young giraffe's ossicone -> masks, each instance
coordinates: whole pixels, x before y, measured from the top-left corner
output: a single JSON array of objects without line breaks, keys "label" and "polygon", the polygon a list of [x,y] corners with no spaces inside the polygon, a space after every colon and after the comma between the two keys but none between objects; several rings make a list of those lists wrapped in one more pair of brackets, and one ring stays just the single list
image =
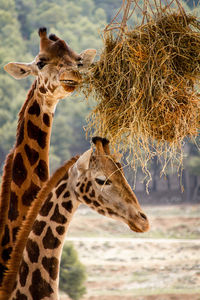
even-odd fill
[{"label": "young giraffe's ossicone", "polygon": [[36,195],[49,177],[49,161],[48,157],[51,131],[53,117],[56,106],[59,100],[71,94],[81,80],[81,72],[85,71],[93,60],[97,50],[89,49],[85,50],[81,54],[77,54],[62,40],[52,33],[48,38],[46,28],[39,28],[40,44],[40,51],[32,63],[9,63],[5,66],[5,70],[16,79],[21,79],[31,75],[35,76],[36,78],[29,92],[26,100],[20,111],[19,116],[16,139],[16,143],[8,156],[4,167],[1,192],[0,197],[0,285],[3,277],[5,266],[10,258],[16,240],[16,236],[22,222],[26,217],[27,212]]},{"label": "young giraffe's ossicone", "polygon": [[59,169],[55,173],[38,194],[18,235],[18,239],[9,266],[9,271],[4,279],[3,286],[0,290],[0,300],[13,300],[20,299],[27,300],[58,299],[59,268],[60,258],[68,227],[73,215],[80,203],[84,203],[101,214],[125,222],[133,231],[142,232],[148,231],[149,223],[146,216],[142,211],[137,199],[126,180],[121,166],[110,153],[109,149],[108,140],[97,137],[93,139],[95,146],[95,153],[92,148],[80,156],[72,159]]}]

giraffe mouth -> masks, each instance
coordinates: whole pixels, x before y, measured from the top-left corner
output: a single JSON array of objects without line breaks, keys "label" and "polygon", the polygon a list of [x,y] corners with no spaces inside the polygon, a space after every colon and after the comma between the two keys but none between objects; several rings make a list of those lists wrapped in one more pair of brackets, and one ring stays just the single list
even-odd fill
[{"label": "giraffe mouth", "polygon": [[128,224],[129,227],[132,231],[137,232],[145,232],[149,230],[149,223],[143,224],[142,224],[139,226],[136,225],[133,221],[129,221]]},{"label": "giraffe mouth", "polygon": [[61,80],[61,83],[67,86],[74,87],[78,85],[78,82],[73,80]]}]

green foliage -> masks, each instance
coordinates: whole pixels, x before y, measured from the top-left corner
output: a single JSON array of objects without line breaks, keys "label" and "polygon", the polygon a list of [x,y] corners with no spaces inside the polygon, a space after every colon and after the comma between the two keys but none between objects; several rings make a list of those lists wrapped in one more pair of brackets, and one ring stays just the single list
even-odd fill
[{"label": "green foliage", "polygon": [[189,171],[191,174],[199,176],[200,174],[200,155],[198,156],[190,156],[190,157],[187,164],[188,166]]},{"label": "green foliage", "polygon": [[83,285],[86,279],[86,272],[85,268],[80,262],[78,259],[78,255],[73,246],[74,245],[70,243],[66,243],[63,249],[61,260],[60,271],[60,290],[61,290],[67,293],[72,299],[77,300],[81,299],[82,296],[86,293],[86,289],[84,285]]}]

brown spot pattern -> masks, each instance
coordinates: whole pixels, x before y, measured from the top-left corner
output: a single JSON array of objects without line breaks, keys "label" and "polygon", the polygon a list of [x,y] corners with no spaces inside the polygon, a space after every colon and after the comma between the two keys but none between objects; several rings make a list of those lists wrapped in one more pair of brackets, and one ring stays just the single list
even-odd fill
[{"label": "brown spot pattern", "polygon": [[44,86],[40,86],[42,87],[39,87],[40,92],[44,94],[48,91],[47,90]]},{"label": "brown spot pattern", "polygon": [[28,206],[30,206],[32,202],[35,198],[40,189],[40,187],[36,185],[31,181],[29,188],[26,190],[22,196],[22,201],[23,205]]},{"label": "brown spot pattern", "polygon": [[7,247],[9,248],[4,249],[2,253],[2,258],[5,262],[6,261],[10,259],[10,255],[12,251],[12,247]]},{"label": "brown spot pattern", "polygon": [[48,127],[50,127],[50,118],[48,114],[46,113],[44,113],[43,116],[43,120],[44,124]]},{"label": "brown spot pattern", "polygon": [[50,297],[50,296],[53,292],[53,290],[48,282],[46,281],[42,278],[41,273],[39,269],[37,269],[33,272],[32,277],[32,282],[30,288],[29,286],[29,290],[31,294],[33,299],[38,300],[40,300],[46,297]]},{"label": "brown spot pattern", "polygon": [[33,227],[32,228],[33,231],[35,235],[40,236],[43,231],[46,224],[46,222],[44,221],[40,221],[36,220],[34,223]]},{"label": "brown spot pattern", "polygon": [[51,198],[52,198],[53,194],[54,193],[50,192],[46,200],[42,206],[42,208],[40,210],[40,215],[45,216],[47,216],[49,213],[53,205],[53,202],[50,202]]},{"label": "brown spot pattern", "polygon": [[25,180],[27,176],[27,171],[24,164],[22,156],[20,153],[17,153],[17,154],[14,159],[13,163],[12,174],[12,179],[15,183],[17,186],[21,187],[21,186]]},{"label": "brown spot pattern", "polygon": [[8,225],[5,225],[4,234],[2,239],[1,246],[4,246],[10,242],[10,234],[9,230]]},{"label": "brown spot pattern", "polygon": [[3,280],[4,274],[4,273],[7,269],[5,266],[0,263],[0,285],[1,285]]},{"label": "brown spot pattern", "polygon": [[17,241],[16,240],[17,233],[19,229],[19,226],[15,227],[12,229],[12,234],[13,242]]},{"label": "brown spot pattern", "polygon": [[56,193],[57,199],[61,194],[66,188],[67,186],[67,183],[63,183],[63,184],[59,186],[56,190]]},{"label": "brown spot pattern", "polygon": [[86,203],[86,204],[90,204],[92,202],[91,199],[90,199],[85,195],[84,194],[83,198]]},{"label": "brown spot pattern", "polygon": [[68,191],[64,193],[66,194],[63,195],[63,198],[67,198],[70,197],[70,192]]},{"label": "brown spot pattern", "polygon": [[45,269],[49,274],[49,275],[54,281],[57,278],[59,263],[58,259],[55,257],[47,258],[45,255],[42,260],[42,264]]},{"label": "brown spot pattern", "polygon": [[40,107],[37,101],[35,100],[32,105],[28,110],[28,112],[29,114],[39,116],[40,114]]},{"label": "brown spot pattern", "polygon": [[104,204],[104,201],[102,196],[100,194],[98,197],[98,201],[103,204]]},{"label": "brown spot pattern", "polygon": [[65,224],[67,221],[67,219],[64,215],[60,214],[58,204],[56,204],[54,212],[50,219],[52,221],[57,222],[55,223]]},{"label": "brown spot pattern", "polygon": [[73,205],[71,199],[70,201],[64,202],[62,202],[62,206],[69,212],[71,213],[73,208]]},{"label": "brown spot pattern", "polygon": [[92,185],[91,181],[88,181],[88,182],[86,186],[85,192],[88,193],[89,190]]},{"label": "brown spot pattern", "polygon": [[59,235],[63,235],[65,231],[65,227],[63,226],[58,226],[57,225],[56,230]]},{"label": "brown spot pattern", "polygon": [[40,160],[37,166],[34,171],[34,173],[36,173],[41,181],[45,182],[48,178],[48,168],[46,162],[44,160]]},{"label": "brown spot pattern", "polygon": [[31,166],[35,164],[39,158],[39,153],[35,150],[34,149],[29,147],[29,145],[25,144],[24,148],[28,159]]},{"label": "brown spot pattern", "polygon": [[10,199],[9,208],[8,215],[8,219],[11,221],[16,220],[19,214],[18,209],[18,197],[15,192],[12,192],[11,190]]},{"label": "brown spot pattern", "polygon": [[112,210],[113,209],[107,208],[107,211],[109,215],[114,215],[118,216],[119,215]]},{"label": "brown spot pattern", "polygon": [[104,210],[100,209],[99,208],[98,213],[99,213],[103,215],[105,215],[105,214]]},{"label": "brown spot pattern", "polygon": [[97,201],[93,201],[93,203],[95,207],[99,207],[100,205]]},{"label": "brown spot pattern", "polygon": [[45,249],[56,249],[61,243],[58,238],[57,238],[54,236],[50,227],[48,227],[45,237],[43,239],[43,244]]},{"label": "brown spot pattern", "polygon": [[19,280],[22,287],[24,287],[26,283],[27,278],[29,270],[28,264],[24,261],[24,260],[23,258],[19,268]]},{"label": "brown spot pattern", "polygon": [[37,126],[35,125],[29,120],[27,124],[27,130],[29,138],[36,140],[39,146],[43,149],[46,147],[46,139],[47,133],[43,131]]},{"label": "brown spot pattern", "polygon": [[17,297],[12,299],[15,300],[28,300],[27,296],[19,292],[21,291],[17,290],[16,296]]},{"label": "brown spot pattern", "polygon": [[29,258],[32,263],[36,263],[38,261],[39,255],[39,248],[37,243],[29,238],[27,241],[26,248],[28,255]]},{"label": "brown spot pattern", "polygon": [[95,191],[93,189],[91,193],[89,193],[89,196],[93,198],[95,197]]},{"label": "brown spot pattern", "polygon": [[80,192],[83,193],[84,192],[84,188],[85,184],[83,182],[80,187]]}]

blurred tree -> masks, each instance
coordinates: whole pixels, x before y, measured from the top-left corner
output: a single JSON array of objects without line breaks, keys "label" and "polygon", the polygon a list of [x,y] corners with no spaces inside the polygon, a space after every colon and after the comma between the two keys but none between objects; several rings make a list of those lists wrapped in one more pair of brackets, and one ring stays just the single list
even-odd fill
[{"label": "blurred tree", "polygon": [[198,6],[199,4],[199,0],[186,0],[187,5],[191,8],[194,8]]},{"label": "blurred tree", "polygon": [[51,143],[53,147],[53,151],[54,157],[58,157],[60,163],[66,160],[75,155],[80,154],[89,148],[89,143],[86,139],[85,133],[83,127],[87,124],[85,119],[88,113],[90,108],[86,101],[81,101],[81,96],[74,95],[66,101],[62,101],[58,104],[53,125]]},{"label": "blurred tree", "polygon": [[67,293],[72,299],[77,300],[81,299],[82,296],[86,293],[86,289],[84,285],[83,285],[86,279],[86,272],[85,268],[80,262],[78,259],[78,255],[73,246],[71,243],[66,243],[63,249],[61,260],[60,269],[60,277],[59,281],[60,285],[60,290],[61,290]]},{"label": "blurred tree", "polygon": [[[199,190],[200,192],[200,155],[199,150],[196,145],[196,143],[190,142],[186,144],[186,155],[185,162],[184,177],[184,181],[185,187],[184,185],[185,191],[185,201],[190,202],[192,202],[197,201],[198,195]],[[198,138],[198,143],[200,142],[200,138]]]},{"label": "blurred tree", "polygon": [[[3,68],[1,68],[0,71],[0,135],[1,142],[0,149],[0,164],[1,168],[6,155],[14,142],[16,129],[16,125],[17,115],[20,108],[21,102],[21,97],[25,99],[25,95],[23,87],[20,83],[12,79],[9,75],[4,72]],[[16,8],[14,0],[2,0],[0,3],[0,40],[3,41],[2,46],[0,50],[0,63],[1,67],[3,67],[7,62],[12,61],[19,61],[25,57],[26,47],[26,41],[23,40],[20,30],[20,24],[17,18]]]},{"label": "blurred tree", "polygon": [[122,4],[122,0],[94,0],[96,7],[100,7],[101,8],[106,12],[107,18],[107,22],[109,23],[115,15],[117,11],[121,6]]}]

